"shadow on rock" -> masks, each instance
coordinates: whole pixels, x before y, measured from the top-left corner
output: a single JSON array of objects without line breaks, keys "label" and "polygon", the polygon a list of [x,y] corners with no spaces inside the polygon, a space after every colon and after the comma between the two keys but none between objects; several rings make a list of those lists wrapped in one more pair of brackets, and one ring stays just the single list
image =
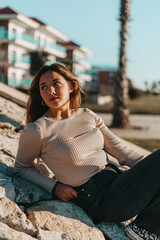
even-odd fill
[{"label": "shadow on rock", "polygon": [[12,125],[17,128],[21,127],[20,126],[20,123],[19,123],[15,121],[3,114],[0,114],[0,122],[3,123],[8,123]]}]

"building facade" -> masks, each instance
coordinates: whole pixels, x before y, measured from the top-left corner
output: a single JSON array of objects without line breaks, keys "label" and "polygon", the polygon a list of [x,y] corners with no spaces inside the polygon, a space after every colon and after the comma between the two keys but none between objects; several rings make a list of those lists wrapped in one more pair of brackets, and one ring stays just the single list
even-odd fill
[{"label": "building facade", "polygon": [[117,70],[116,69],[112,67],[102,66],[93,66],[91,70],[88,71],[88,74],[90,74],[92,80],[91,81],[86,83],[85,88],[88,93],[88,101],[93,103],[104,104],[110,101],[111,101],[114,91],[114,81],[116,74]]},{"label": "building facade", "polygon": [[82,87],[84,87],[86,83],[92,80],[92,78],[88,73],[87,75],[87,71],[92,69],[92,68],[91,64],[86,61],[86,59],[92,57],[92,52],[87,48],[76,43],[72,41],[63,42],[59,41],[58,44],[66,48],[66,57],[64,60],[65,63],[73,74],[79,79],[82,85]]},{"label": "building facade", "polygon": [[[47,53],[47,64],[49,64],[58,61],[64,63],[63,59],[67,58],[68,51],[68,47],[57,42],[69,42],[69,38],[61,32],[51,26],[46,24],[35,18],[28,17],[8,7],[5,8],[0,8],[0,81],[14,87],[22,86],[27,88],[30,84],[33,77],[30,73],[31,60],[30,53],[38,51]],[[88,66],[84,64],[84,68],[80,70],[82,75],[88,67]],[[84,82],[81,79],[82,76],[78,75],[81,82]],[[76,68],[74,67],[73,73],[76,73]]]}]

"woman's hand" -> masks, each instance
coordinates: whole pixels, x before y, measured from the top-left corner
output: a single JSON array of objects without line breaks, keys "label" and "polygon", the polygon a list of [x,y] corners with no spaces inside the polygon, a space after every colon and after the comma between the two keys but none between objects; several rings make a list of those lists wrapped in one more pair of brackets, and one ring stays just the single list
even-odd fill
[{"label": "woman's hand", "polygon": [[60,183],[58,183],[56,187],[54,192],[56,196],[62,200],[62,201],[66,202],[73,198],[77,198],[78,194],[78,192],[76,191],[71,187],[67,185]]}]

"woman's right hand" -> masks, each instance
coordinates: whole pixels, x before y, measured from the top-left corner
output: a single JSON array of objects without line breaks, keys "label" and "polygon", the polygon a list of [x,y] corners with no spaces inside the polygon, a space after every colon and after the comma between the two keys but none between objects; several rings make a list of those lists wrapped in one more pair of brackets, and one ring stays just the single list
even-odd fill
[{"label": "woman's right hand", "polygon": [[63,184],[64,183],[58,183],[56,186],[54,193],[58,198],[65,202],[67,202],[71,199],[73,198],[77,198],[78,194],[78,192],[74,190],[71,186]]}]

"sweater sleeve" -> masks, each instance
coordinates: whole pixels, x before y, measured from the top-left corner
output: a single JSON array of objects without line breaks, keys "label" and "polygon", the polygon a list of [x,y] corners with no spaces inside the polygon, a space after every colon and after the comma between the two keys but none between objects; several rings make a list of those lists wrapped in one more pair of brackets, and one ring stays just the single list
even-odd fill
[{"label": "sweater sleeve", "polygon": [[56,181],[44,175],[37,169],[33,166],[33,162],[35,158],[39,157],[41,152],[41,133],[39,127],[34,123],[28,123],[22,133],[19,141],[19,145],[17,154],[14,168],[15,174],[24,178],[40,186],[46,190],[51,193],[53,188],[56,183]]},{"label": "sweater sleeve", "polygon": [[104,139],[104,150],[112,156],[117,159],[120,165],[126,165],[130,167],[134,166],[137,162],[141,161],[144,157],[145,156],[138,153],[134,150],[132,149],[123,142],[122,141],[122,140],[113,134],[104,123],[104,122],[101,117],[94,113],[95,112],[90,111],[90,112],[95,119],[96,123],[96,127],[99,128],[103,135]]}]

